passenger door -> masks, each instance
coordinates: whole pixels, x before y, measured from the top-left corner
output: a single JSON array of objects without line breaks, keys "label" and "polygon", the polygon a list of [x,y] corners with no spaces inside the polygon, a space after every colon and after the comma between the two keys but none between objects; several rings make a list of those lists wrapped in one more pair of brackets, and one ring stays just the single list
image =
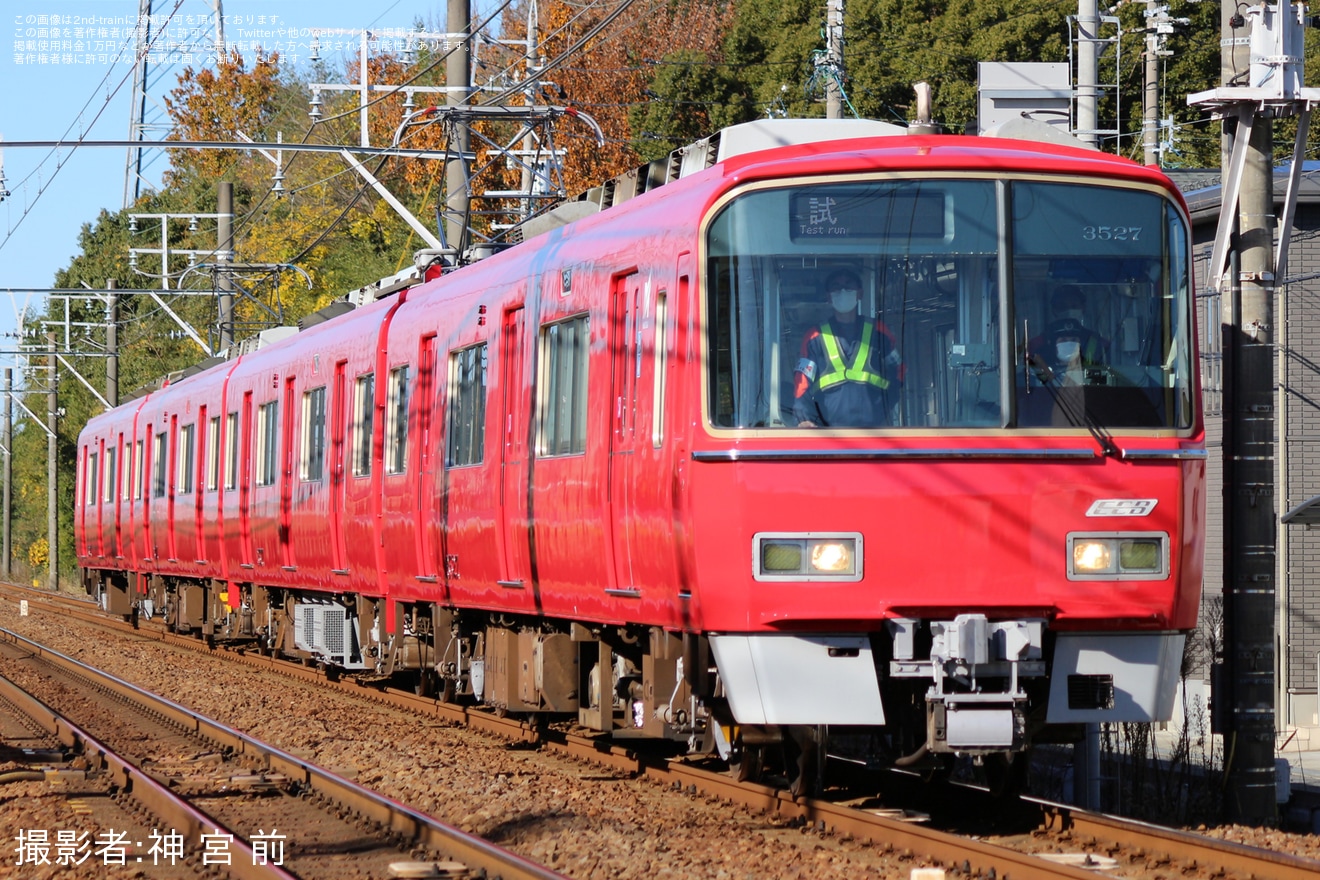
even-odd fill
[{"label": "passenger door", "polygon": [[277,477],[279,484],[279,502],[278,541],[282,568],[286,573],[296,570],[296,554],[292,536],[292,504],[294,489],[299,477],[295,469],[295,453],[296,447],[294,434],[296,394],[294,376],[285,376],[280,429],[279,464],[280,471]]},{"label": "passenger door", "polygon": [[417,578],[421,583],[432,584],[438,582],[437,569],[438,543],[434,534],[433,525],[439,518],[438,505],[432,503],[437,482],[435,472],[440,432],[435,428],[440,408],[436,391],[440,369],[437,353],[437,337],[433,334],[424,337],[419,346],[418,377],[415,401],[418,439],[416,477],[413,494],[416,511],[416,538]]},{"label": "passenger door", "polygon": [[522,303],[504,312],[501,328],[499,366],[501,370],[503,434],[499,495],[501,500],[499,533],[504,537],[501,552],[503,564],[499,586],[507,590],[531,590],[529,495],[530,451],[528,447],[529,412],[532,404],[525,396],[525,310]]},{"label": "passenger door", "polygon": [[611,408],[611,424],[608,479],[610,498],[610,549],[613,559],[613,577],[608,593],[623,596],[640,596],[632,554],[636,524],[635,496],[648,433],[638,424],[643,412],[640,403],[643,366],[642,334],[644,305],[642,284],[638,272],[614,280],[611,292],[610,328],[610,349],[612,353]]},{"label": "passenger door", "polygon": [[347,360],[341,360],[335,365],[330,408],[330,455],[327,463],[330,483],[329,508],[332,562],[334,572],[344,572],[347,568],[347,563],[343,531],[343,515],[345,502],[346,482],[345,442],[347,418]]}]

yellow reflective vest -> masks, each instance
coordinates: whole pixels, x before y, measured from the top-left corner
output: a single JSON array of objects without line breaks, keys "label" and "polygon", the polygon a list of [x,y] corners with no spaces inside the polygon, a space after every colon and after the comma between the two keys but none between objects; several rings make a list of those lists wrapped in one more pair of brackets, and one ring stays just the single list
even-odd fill
[{"label": "yellow reflective vest", "polygon": [[864,324],[861,341],[854,355],[852,365],[845,364],[837,339],[828,323],[824,324],[820,327],[821,340],[829,360],[830,370],[819,377],[818,387],[823,390],[844,382],[855,382],[872,385],[882,390],[887,389],[890,383],[881,374],[869,371],[867,365],[871,350],[873,335],[873,324],[868,322]]}]

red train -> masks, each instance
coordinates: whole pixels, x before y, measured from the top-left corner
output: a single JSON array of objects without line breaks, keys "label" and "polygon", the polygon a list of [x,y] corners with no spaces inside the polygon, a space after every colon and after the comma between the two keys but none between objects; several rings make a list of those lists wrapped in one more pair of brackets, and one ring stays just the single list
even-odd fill
[{"label": "red train", "polygon": [[521,713],[574,713],[587,728],[707,743],[745,770],[773,743],[819,744],[827,727],[839,750],[901,765],[959,754],[1008,757],[1088,722],[1168,719],[1186,632],[1195,625],[1201,582],[1205,458],[1196,361],[1188,215],[1176,189],[1158,171],[1094,152],[1018,141],[896,134],[881,123],[846,129],[798,120],[727,129],[713,165],[470,265],[423,280],[94,417],[80,437],[76,542],[86,587],[114,612],[162,615],[174,626],[303,658],[367,677],[411,676],[417,687]]}]

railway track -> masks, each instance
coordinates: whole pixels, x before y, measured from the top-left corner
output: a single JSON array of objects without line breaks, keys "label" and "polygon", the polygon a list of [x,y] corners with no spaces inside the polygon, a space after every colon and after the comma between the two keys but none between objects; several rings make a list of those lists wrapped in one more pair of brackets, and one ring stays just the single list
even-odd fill
[{"label": "railway track", "polygon": [[[1107,866],[1106,875],[1126,877],[1213,876],[1290,880],[1320,876],[1320,862],[1032,799],[1023,799],[1021,807],[1035,816],[1026,833],[994,843],[951,834],[893,816],[896,811],[877,809],[873,798],[840,800],[792,798],[787,792],[768,786],[735,781],[728,775],[681,760],[661,760],[595,737],[554,730],[397,690],[368,688],[354,682],[334,680],[333,674],[255,654],[207,647],[202,640],[165,632],[146,623],[139,630],[102,614],[91,603],[35,591],[3,587],[12,597],[25,596],[38,611],[42,606],[120,632],[209,653],[303,679],[400,710],[427,715],[606,766],[616,772],[646,778],[675,791],[741,805],[826,834],[838,834],[873,843],[875,847],[969,876],[1021,879],[1094,877],[1093,867]],[[1002,809],[1002,805],[981,807],[987,810]]]},{"label": "railway track", "polygon": [[[154,867],[196,868],[202,861],[190,866],[187,857],[201,855],[208,839],[226,840],[224,856],[215,851],[207,859],[231,861],[229,876],[241,878],[287,878],[291,877],[266,855],[259,856],[221,822],[195,808],[187,798],[176,793],[145,769],[142,762],[123,756],[6,677],[0,676],[0,698],[32,725],[44,727],[48,735],[66,748],[54,765],[20,774],[26,777],[68,783],[100,774],[106,792],[125,795],[137,808],[152,815],[157,822],[150,835],[141,833],[142,829],[112,830],[91,840],[76,833],[79,829],[55,829],[75,832],[71,849],[75,859],[96,853],[105,865],[149,860]],[[34,843],[43,838],[49,842],[51,829],[30,829],[20,831],[18,867],[43,863]],[[155,838],[147,845],[142,838]],[[282,862],[282,854],[273,861]]]},{"label": "railway track", "polygon": [[[563,880],[563,876],[328,772],[308,762],[4,629],[0,633],[0,695],[82,758],[82,769],[51,772],[101,774],[114,792],[130,797],[157,821],[150,844],[125,838],[124,845],[156,865],[169,858],[171,867],[211,868],[236,878],[315,878],[329,880],[366,876],[501,877],[507,880]],[[54,708],[28,692],[39,689],[61,705]],[[78,725],[67,717],[74,713],[93,719]]]}]

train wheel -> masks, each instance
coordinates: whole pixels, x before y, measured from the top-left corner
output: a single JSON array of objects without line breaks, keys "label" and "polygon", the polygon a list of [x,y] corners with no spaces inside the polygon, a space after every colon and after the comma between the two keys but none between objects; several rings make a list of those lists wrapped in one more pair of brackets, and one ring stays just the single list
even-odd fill
[{"label": "train wheel", "polygon": [[727,759],[728,773],[734,780],[739,782],[754,781],[760,777],[763,767],[764,759],[762,747],[739,747],[734,750]]},{"label": "train wheel", "polygon": [[790,732],[785,732],[783,739],[784,761],[789,793],[795,798],[809,796],[818,792],[823,778],[823,760],[825,753],[822,743],[824,736],[823,730],[810,728],[795,728]]}]

